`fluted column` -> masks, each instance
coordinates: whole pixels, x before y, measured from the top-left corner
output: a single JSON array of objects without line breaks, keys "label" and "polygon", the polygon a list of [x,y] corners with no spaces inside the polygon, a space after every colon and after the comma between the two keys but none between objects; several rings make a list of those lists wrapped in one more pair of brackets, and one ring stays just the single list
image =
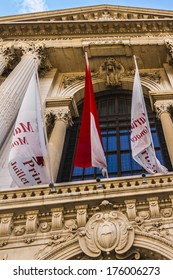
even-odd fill
[{"label": "fluted column", "polygon": [[154,105],[155,107],[156,112],[161,121],[162,127],[164,134],[165,139],[167,147],[171,162],[171,163],[173,167],[173,123],[170,114],[170,110],[173,104],[173,101],[156,101]]},{"label": "fluted column", "polygon": [[47,115],[51,114],[55,116],[55,121],[53,129],[49,139],[49,153],[52,171],[53,176],[55,182],[56,180],[59,169],[62,153],[66,134],[67,126],[72,125],[72,121],[71,114],[69,108],[70,107],[59,107],[61,108],[55,107],[57,108],[52,108],[46,111]]},{"label": "fluted column", "polygon": [[22,102],[23,97],[25,93],[30,80],[34,72],[35,67],[38,67],[41,58],[40,54],[43,48],[43,44],[26,44],[26,43],[19,47],[22,51],[23,55],[19,63],[2,84],[0,87],[0,132],[1,130],[0,137],[0,148],[3,143],[5,138],[14,122],[18,111]]}]

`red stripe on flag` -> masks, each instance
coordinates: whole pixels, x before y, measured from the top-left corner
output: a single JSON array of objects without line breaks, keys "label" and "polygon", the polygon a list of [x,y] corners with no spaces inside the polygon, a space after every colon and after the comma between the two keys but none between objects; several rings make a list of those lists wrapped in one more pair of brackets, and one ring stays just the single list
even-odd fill
[{"label": "red stripe on flag", "polygon": [[91,142],[90,123],[90,112],[93,114],[95,121],[96,126],[99,136],[101,143],[102,143],[100,127],[99,126],[99,122],[97,110],[96,105],[93,88],[90,71],[88,61],[86,64],[85,89],[84,92],[84,105],[83,109],[81,125],[79,135],[78,141],[75,158],[74,162],[74,166],[85,168],[92,166],[91,153]]}]

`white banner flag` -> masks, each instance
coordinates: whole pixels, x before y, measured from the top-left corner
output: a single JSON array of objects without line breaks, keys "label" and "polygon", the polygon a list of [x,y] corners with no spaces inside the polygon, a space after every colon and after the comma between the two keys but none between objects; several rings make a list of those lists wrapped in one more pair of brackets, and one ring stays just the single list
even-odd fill
[{"label": "white banner flag", "polygon": [[46,155],[46,149],[45,145],[43,129],[38,91],[38,86],[35,73],[32,77],[25,95],[16,121],[12,139],[12,143],[10,148],[9,161],[9,165],[8,163],[10,173],[14,181],[19,187],[24,186],[29,186],[42,184],[49,183],[49,180],[43,157]]},{"label": "white banner flag", "polygon": [[152,174],[155,173],[167,173],[167,169],[163,166],[161,164],[157,158],[155,152],[152,139],[147,113],[144,98],[142,88],[139,75],[137,64],[135,57],[134,57],[136,69],[135,74],[133,88],[132,98],[131,119],[131,143],[132,155],[135,161],[141,165],[146,171]]}]

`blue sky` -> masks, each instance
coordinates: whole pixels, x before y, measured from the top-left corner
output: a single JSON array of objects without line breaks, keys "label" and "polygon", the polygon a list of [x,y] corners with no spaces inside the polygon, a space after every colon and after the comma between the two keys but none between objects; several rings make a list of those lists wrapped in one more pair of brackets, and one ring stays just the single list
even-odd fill
[{"label": "blue sky", "polygon": [[0,16],[4,16],[13,15],[24,13],[38,12],[43,11],[63,9],[75,7],[80,7],[92,5],[107,4],[117,5],[122,6],[129,6],[136,7],[151,8],[158,9],[173,10],[173,0],[166,0],[162,1],[158,0],[80,0],[82,1],[77,0],[73,1],[74,0],[0,0]]}]

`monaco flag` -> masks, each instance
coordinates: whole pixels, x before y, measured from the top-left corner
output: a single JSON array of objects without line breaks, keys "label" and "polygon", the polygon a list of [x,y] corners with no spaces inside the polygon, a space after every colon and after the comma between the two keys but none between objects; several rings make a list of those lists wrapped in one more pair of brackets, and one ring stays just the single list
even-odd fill
[{"label": "monaco flag", "polygon": [[102,174],[107,176],[107,165],[102,142],[101,133],[99,125],[99,121],[98,116],[94,95],[92,82],[91,77],[88,60],[87,53],[85,53],[86,63],[86,75],[85,79],[84,102],[84,106],[82,115],[82,119],[79,136],[77,146],[75,158],[74,165],[82,168],[86,168],[91,166],[100,168],[102,170]]},{"label": "monaco flag", "polygon": [[12,141],[10,149],[9,159],[8,168],[9,166],[9,171],[16,185],[20,187],[25,186],[30,186],[42,184],[49,183],[49,180],[43,157],[46,155],[46,146],[45,146],[43,129],[39,98],[38,87],[36,76],[35,72],[31,79],[20,109],[18,114],[13,133]]},{"label": "monaco flag", "polygon": [[157,173],[167,173],[167,169],[163,166],[161,164],[157,158],[155,152],[151,133],[147,113],[143,93],[139,75],[137,64],[135,56],[134,55],[135,67],[136,67],[134,80],[132,97],[131,120],[131,143],[132,155],[133,159],[143,167],[147,172],[152,174]]}]

